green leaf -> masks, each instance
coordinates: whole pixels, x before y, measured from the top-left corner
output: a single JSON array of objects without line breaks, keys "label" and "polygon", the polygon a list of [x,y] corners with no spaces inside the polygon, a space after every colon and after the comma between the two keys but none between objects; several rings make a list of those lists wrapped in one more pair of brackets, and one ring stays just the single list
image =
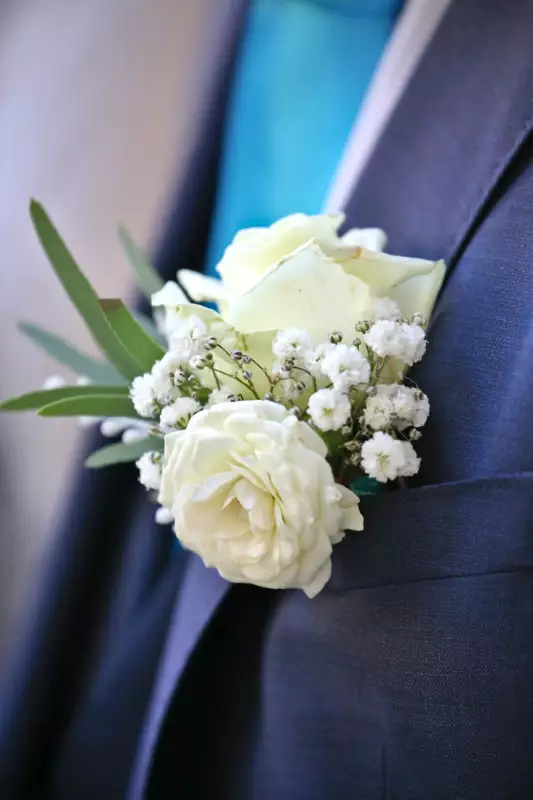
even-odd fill
[{"label": "green leaf", "polygon": [[164,356],[165,352],[145,331],[132,315],[120,299],[104,299],[100,301],[105,315],[116,336],[138,366],[137,374],[151,371],[154,363]]},{"label": "green leaf", "polygon": [[47,417],[74,416],[119,417],[139,418],[129,397],[123,394],[109,395],[86,395],[63,399],[44,406],[38,412],[40,416]]},{"label": "green leaf", "polygon": [[91,385],[89,386],[70,386],[46,390],[46,389],[30,392],[7,400],[0,403],[0,411],[22,411],[39,409],[45,406],[64,400],[69,400],[75,398],[91,398],[95,396],[108,396],[115,397],[119,396],[128,399],[126,386],[122,392],[120,387],[112,386],[101,386]]},{"label": "green leaf", "polygon": [[143,253],[124,226],[119,226],[118,233],[121,242],[125,253],[133,269],[136,280],[139,287],[145,295],[149,298],[163,287],[164,283],[156,271],[148,261]]},{"label": "green leaf", "polygon": [[102,352],[124,377],[131,381],[138,373],[136,365],[115,335],[104,314],[97,296],[91,285],[76,263],[51,221],[43,207],[33,199],[30,205],[30,212],[36,232],[45,251],[52,267],[67,293],[81,315]]},{"label": "green leaf", "polygon": [[86,460],[85,465],[90,468],[99,468],[119,463],[125,463],[135,461],[139,458],[146,452],[155,450],[161,452],[163,440],[156,437],[150,437],[131,443],[116,443],[108,445],[92,453]]},{"label": "green leaf", "polygon": [[167,343],[164,336],[159,331],[155,323],[152,318],[140,312],[132,311],[132,315],[138,323],[153,340],[166,350],[167,348]]},{"label": "green leaf", "polygon": [[112,365],[96,360],[83,353],[55,334],[31,323],[21,322],[17,325],[23,333],[55,360],[73,370],[76,374],[86,377],[95,383],[107,385],[123,385],[125,381]]}]

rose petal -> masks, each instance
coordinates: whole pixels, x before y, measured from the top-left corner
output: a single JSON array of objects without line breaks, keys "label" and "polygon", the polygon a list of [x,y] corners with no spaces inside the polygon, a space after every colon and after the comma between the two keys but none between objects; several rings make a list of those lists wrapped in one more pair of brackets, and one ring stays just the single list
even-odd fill
[{"label": "rose petal", "polygon": [[353,228],[346,232],[341,238],[342,244],[349,246],[357,246],[369,250],[379,252],[383,252],[387,243],[387,237],[384,231],[378,228],[367,228],[363,229]]},{"label": "rose petal", "polygon": [[[194,270],[183,269],[178,271],[177,276],[181,284],[195,302],[212,301],[220,302],[227,300],[228,292],[221,280],[210,277]],[[183,302],[189,302],[185,299]]]},{"label": "rose petal", "polygon": [[309,583],[302,587],[306,595],[311,599],[315,597],[324,587],[331,577],[332,567],[330,558],[323,566],[322,566]]},{"label": "rose petal", "polygon": [[227,316],[228,322],[243,333],[300,326],[310,331],[316,343],[325,340],[330,332],[337,329],[351,336],[355,321],[362,318],[365,309],[370,303],[369,287],[356,277],[347,273],[342,266],[326,256],[316,242],[311,242],[280,262],[253,289],[232,301]]},{"label": "rose petal", "polygon": [[151,306],[156,307],[163,306],[173,308],[183,303],[187,303],[188,299],[176,282],[172,281],[167,281],[162,288],[151,296]]}]

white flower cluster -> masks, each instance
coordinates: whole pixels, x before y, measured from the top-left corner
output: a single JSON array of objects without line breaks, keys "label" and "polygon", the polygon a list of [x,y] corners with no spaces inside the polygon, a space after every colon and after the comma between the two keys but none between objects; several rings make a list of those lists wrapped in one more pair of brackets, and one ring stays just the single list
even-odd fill
[{"label": "white flower cluster", "polygon": [[308,409],[308,413],[314,425],[322,431],[338,430],[344,426],[351,414],[351,406],[347,395],[340,392],[335,389],[329,389],[325,388],[317,391],[309,397]]},{"label": "white flower cluster", "polygon": [[[289,391],[285,386],[284,397],[293,400],[303,394],[312,386],[316,389],[309,398],[307,412],[315,427],[323,431],[340,429],[347,421],[352,410],[347,395],[355,387],[368,385],[371,368],[368,360],[356,346],[342,343],[342,335],[335,332],[331,334],[328,341],[313,347],[310,335],[306,331],[293,328],[278,332],[273,344],[273,353],[277,358],[274,367],[274,374],[289,382]],[[318,390],[318,382],[330,384]]]},{"label": "white flower cluster", "polygon": [[364,442],[361,449],[361,465],[366,474],[382,483],[404,477],[411,477],[418,472],[420,461],[411,443],[393,438],[390,434],[379,431],[373,435],[371,439]]},{"label": "white flower cluster", "polygon": [[353,341],[347,344],[340,333],[332,331],[328,340],[313,347],[309,332],[295,328],[279,331],[273,342],[274,373],[285,386],[280,401],[291,402],[307,396],[306,413],[309,422],[320,432],[339,431],[346,439],[345,446],[350,464],[380,482],[409,477],[418,472],[419,464],[412,442],[417,440],[429,414],[429,400],[419,389],[399,383],[382,383],[382,376],[386,375],[388,362],[394,359],[395,363],[389,374],[396,376],[423,357],[426,347],[426,339],[421,317],[417,314],[410,320],[401,319],[399,306],[389,298],[381,298],[373,302],[369,321],[360,323],[355,328]]},{"label": "white flower cluster", "polygon": [[154,388],[154,377],[150,372],[143,375],[136,377],[132,383],[130,390],[130,396],[136,412],[142,417],[150,418],[154,416],[156,412],[156,400]]},{"label": "white flower cluster", "polygon": [[[228,580],[271,588],[299,588],[313,598],[330,579],[332,549],[349,530],[363,530],[358,494],[373,492],[379,483],[398,480],[402,484],[417,472],[421,463],[414,448],[429,415],[429,400],[405,372],[422,358],[426,349],[425,327],[445,275],[445,263],[384,254],[386,235],[379,229],[354,229],[340,236],[344,216],[292,214],[269,227],[240,230],[217,266],[221,281],[186,269],[151,296],[156,329],[147,340],[124,341],[130,359],[116,362],[117,374],[129,379],[131,364],[138,364],[138,374],[128,388],[108,389],[108,376],[84,362],[91,378],[102,373],[105,386],[75,391],[55,377],[47,382],[51,412],[125,413],[125,417],[79,417],[81,424],[97,424],[104,436],[122,439],[90,455],[89,467],[136,460],[139,482],[157,499],[156,523],[171,524],[179,541]],[[15,398],[0,406],[6,410],[29,407],[27,398]],[[200,303],[216,301],[218,312]],[[138,319],[147,332],[153,327]],[[154,340],[166,342],[163,351]]]},{"label": "white flower cluster", "polygon": [[160,420],[162,425],[169,428],[180,427],[189,420],[192,415],[198,411],[201,407],[200,403],[192,397],[179,397],[161,410]]},{"label": "white flower cluster", "polygon": [[[419,461],[413,446],[429,414],[429,399],[418,389],[393,380],[424,355],[426,344],[425,333],[418,315],[408,320],[401,317],[397,304],[388,298],[381,298],[372,304],[368,320],[355,324],[351,341],[337,331],[331,332],[326,341],[315,342],[308,330],[295,327],[278,331],[272,341],[270,362],[265,354],[263,364],[248,353],[245,338],[224,343],[208,320],[194,314],[174,319],[168,352],[153,367],[150,373],[137,377],[131,385],[130,395],[137,414],[147,421],[136,421],[146,429],[123,428],[130,440],[149,431],[164,438],[173,432],[184,431],[198,412],[235,401],[252,399],[278,403],[326,439],[329,457],[342,465],[350,475],[365,473],[380,483],[413,476],[419,469]],[[139,481],[150,491],[159,491],[162,457],[149,451],[138,460]],[[169,514],[160,509],[157,514],[158,522],[166,522]]]},{"label": "white flower cluster", "polygon": [[[172,321],[172,329],[169,339],[169,349],[161,359],[154,364],[151,371],[134,379],[130,387],[130,396],[136,412],[143,420],[108,419],[102,423],[102,433],[110,437],[122,433],[123,442],[133,442],[150,434],[163,437],[174,431],[184,430],[193,416],[205,406],[211,406],[232,401],[237,399],[232,388],[223,384],[215,377],[215,384],[205,386],[200,376],[207,367],[211,377],[215,375],[211,353],[219,344],[205,322],[196,315],[183,318],[176,314]],[[153,450],[143,454],[136,463],[139,473],[139,481],[148,491],[159,491],[161,475],[161,454]],[[155,514],[156,522],[167,525],[173,521],[167,509],[160,507]]]},{"label": "white flower cluster", "polygon": [[405,364],[411,366],[422,359],[426,349],[425,331],[420,325],[387,319],[380,319],[374,323],[368,332],[364,334],[364,342],[380,357],[395,357]]},{"label": "white flower cluster", "polygon": [[130,389],[130,396],[136,412],[142,417],[153,419],[159,418],[161,425],[167,428],[184,427],[192,415],[200,409],[201,405],[193,396],[195,387],[198,382],[193,372],[205,366],[209,349],[215,346],[204,322],[198,316],[192,315],[185,319],[177,318],[173,326],[173,332],[170,338],[170,348],[163,358],[155,363],[151,372],[135,378]]},{"label": "white flower cluster", "polygon": [[161,459],[160,454],[151,451],[143,454],[136,463],[139,473],[139,481],[149,490],[159,490],[161,479]]},{"label": "white flower cluster", "polygon": [[356,346],[339,343],[333,346],[322,359],[321,368],[322,373],[332,382],[334,389],[341,393],[349,392],[352,388],[368,384],[370,377],[370,364]]},{"label": "white flower cluster", "polygon": [[378,384],[366,401],[364,412],[364,423],[373,430],[385,430],[392,426],[400,431],[408,427],[420,428],[426,423],[429,413],[429,399],[420,390],[399,384]]}]

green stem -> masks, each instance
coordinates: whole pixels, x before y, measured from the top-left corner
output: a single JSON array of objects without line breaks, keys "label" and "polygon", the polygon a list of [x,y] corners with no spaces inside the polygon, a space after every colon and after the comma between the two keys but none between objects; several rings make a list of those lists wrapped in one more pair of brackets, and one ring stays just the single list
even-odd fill
[{"label": "green stem", "polygon": [[251,361],[254,364],[263,372],[267,379],[271,390],[273,387],[273,383],[272,378],[266,369],[258,362],[252,357],[250,355]]},{"label": "green stem", "polygon": [[210,368],[212,372],[216,383],[217,389],[219,389],[220,391],[221,385],[221,384],[217,374],[217,372],[213,366],[210,367]]},{"label": "green stem", "polygon": [[310,371],[304,368],[295,365],[294,369],[301,371],[305,373],[312,379],[313,387],[313,391],[316,392],[318,388],[316,379]]},{"label": "green stem", "polygon": [[235,361],[234,360],[231,353],[222,345],[219,343],[217,343],[217,348],[221,349],[230,359],[231,361]]},{"label": "green stem", "polygon": [[376,364],[375,376],[376,384],[379,379],[385,367],[390,359],[391,357],[387,356],[383,358],[379,358]]},{"label": "green stem", "polygon": [[215,370],[219,375],[223,375],[238,382],[246,388],[249,389],[256,398],[257,399],[261,399],[260,397],[251,383],[247,383],[243,380],[236,376],[226,372],[222,370],[217,369]]}]

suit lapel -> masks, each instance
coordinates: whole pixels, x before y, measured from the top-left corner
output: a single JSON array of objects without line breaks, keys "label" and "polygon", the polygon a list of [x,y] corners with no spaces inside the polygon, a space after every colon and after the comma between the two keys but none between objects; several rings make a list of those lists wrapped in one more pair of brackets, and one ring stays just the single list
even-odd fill
[{"label": "suit lapel", "polygon": [[177,599],[147,720],[144,725],[133,778],[129,800],[139,800],[144,797],[152,762],[158,739],[172,696],[195,645],[228,589],[228,584],[222,580],[214,569],[206,569],[197,556],[191,556]]},{"label": "suit lapel", "polygon": [[383,227],[389,235],[388,252],[431,258],[445,257],[451,272],[461,251],[483,218],[506,171],[531,130],[533,122],[533,63],[531,56],[531,32],[533,28],[533,5],[519,0],[455,0],[444,17],[392,116],[347,204],[346,211],[350,225]]}]

